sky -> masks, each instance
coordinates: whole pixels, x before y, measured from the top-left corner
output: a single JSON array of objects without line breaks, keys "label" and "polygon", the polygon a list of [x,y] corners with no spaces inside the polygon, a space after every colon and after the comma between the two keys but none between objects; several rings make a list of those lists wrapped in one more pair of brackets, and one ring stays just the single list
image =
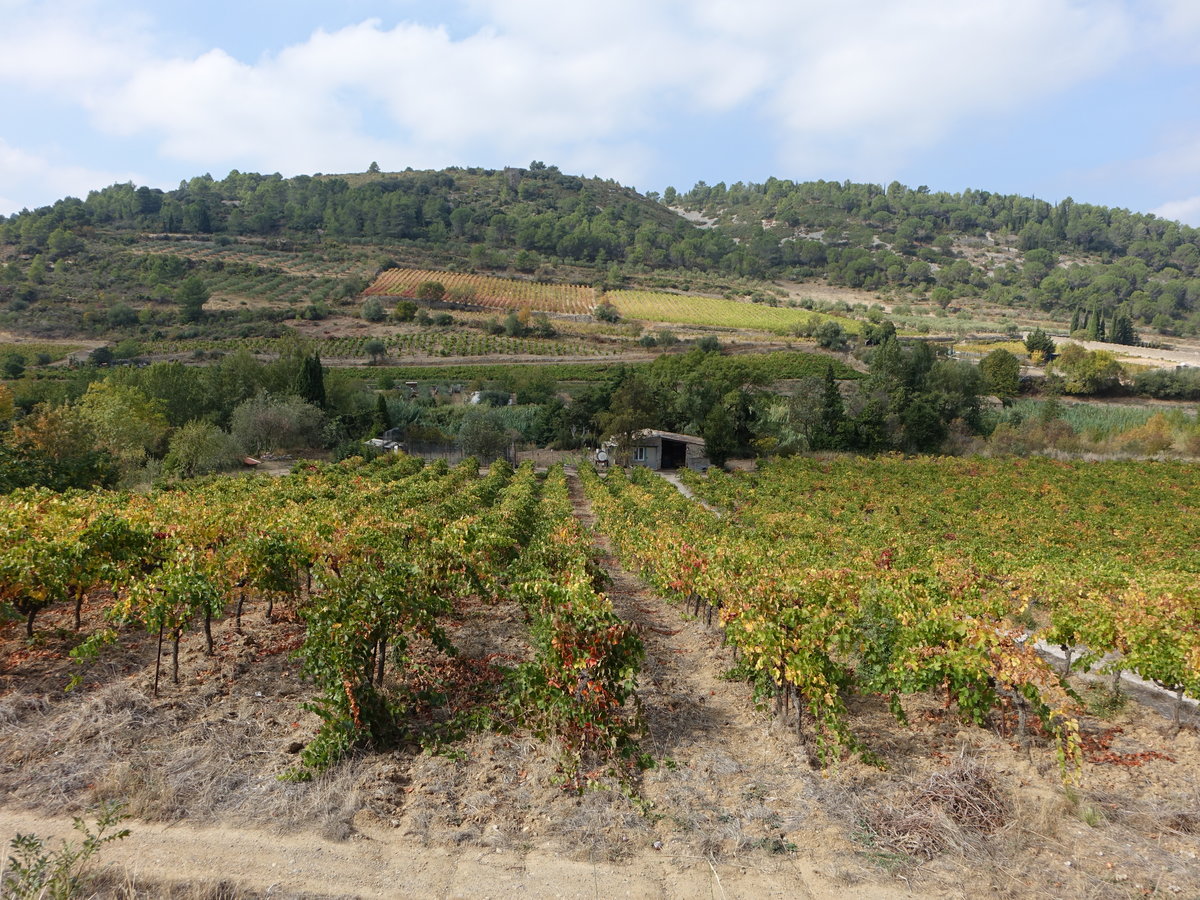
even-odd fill
[{"label": "sky", "polygon": [[905,184],[955,192],[968,188],[1122,207],[1200,225],[1200,2],[1194,0],[592,0],[209,0],[0,0],[0,216],[126,181],[169,189],[196,175],[248,171],[290,175],[363,171],[374,161],[383,169],[524,166],[537,159],[572,174],[609,178],[644,191],[781,178]]}]

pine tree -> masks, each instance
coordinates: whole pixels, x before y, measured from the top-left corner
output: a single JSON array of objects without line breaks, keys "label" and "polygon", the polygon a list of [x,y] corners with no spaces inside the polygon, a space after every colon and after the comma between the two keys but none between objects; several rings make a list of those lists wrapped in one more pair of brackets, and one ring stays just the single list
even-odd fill
[{"label": "pine tree", "polygon": [[1083,314],[1080,308],[1076,307],[1073,312],[1070,327],[1070,333],[1073,334],[1084,327],[1084,323]]},{"label": "pine tree", "polygon": [[1025,340],[1026,351],[1031,354],[1040,353],[1043,361],[1051,360],[1056,352],[1057,348],[1052,338],[1039,327],[1029,334]]},{"label": "pine tree", "polygon": [[198,322],[203,316],[203,307],[209,298],[210,294],[204,281],[196,275],[190,275],[182,282],[177,291],[177,300],[181,307],[184,321],[191,322]]}]

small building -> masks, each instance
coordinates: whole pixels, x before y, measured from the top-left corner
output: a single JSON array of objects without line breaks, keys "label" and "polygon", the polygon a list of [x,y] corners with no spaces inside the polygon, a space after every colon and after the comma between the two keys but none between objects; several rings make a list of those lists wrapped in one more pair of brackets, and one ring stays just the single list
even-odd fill
[{"label": "small building", "polygon": [[705,440],[699,437],[650,429],[646,429],[632,434],[630,462],[634,465],[644,466],[653,470],[688,468],[702,472],[707,470],[711,464],[706,454]]},{"label": "small building", "polygon": [[374,438],[362,442],[367,446],[371,447],[378,451],[388,453],[397,453],[402,452],[404,448],[402,444],[396,441],[383,438]]}]

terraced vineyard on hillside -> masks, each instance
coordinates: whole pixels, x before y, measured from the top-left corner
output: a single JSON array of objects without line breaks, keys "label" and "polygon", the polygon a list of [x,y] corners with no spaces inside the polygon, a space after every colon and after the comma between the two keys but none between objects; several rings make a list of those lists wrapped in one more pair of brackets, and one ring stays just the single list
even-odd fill
[{"label": "terraced vineyard on hillside", "polygon": [[[581,285],[559,285],[462,273],[393,268],[384,271],[366,291],[366,295],[415,297],[419,286],[426,282],[439,282],[446,290],[448,300],[486,309],[517,310],[523,307],[551,313],[589,315],[602,300],[612,304],[623,318],[652,322],[710,327],[756,329],[784,333],[795,327],[834,318],[802,309],[746,302],[717,297],[642,290],[619,290],[604,292]],[[836,319],[848,331],[858,331],[858,323],[844,319]]]}]

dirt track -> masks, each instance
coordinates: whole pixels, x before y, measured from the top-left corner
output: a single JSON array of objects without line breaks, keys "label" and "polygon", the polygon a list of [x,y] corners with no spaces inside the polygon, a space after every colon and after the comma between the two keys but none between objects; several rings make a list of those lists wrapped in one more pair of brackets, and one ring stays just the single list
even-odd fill
[{"label": "dirt track", "polygon": [[[230,885],[246,892],[270,897],[373,898],[527,898],[866,897],[880,898],[907,895],[902,891],[864,891],[862,885],[837,888],[815,875],[807,880],[801,863],[795,860],[764,867],[759,859],[745,866],[647,853],[621,863],[573,860],[560,854],[536,849],[521,853],[473,848],[428,848],[398,839],[390,832],[360,833],[347,842],[330,842],[308,831],[283,836],[248,829],[133,823],[131,837],[102,849],[100,865],[125,870],[115,880],[149,889],[156,885]],[[0,808],[0,832],[11,835],[19,832],[71,837],[70,822]]]}]

